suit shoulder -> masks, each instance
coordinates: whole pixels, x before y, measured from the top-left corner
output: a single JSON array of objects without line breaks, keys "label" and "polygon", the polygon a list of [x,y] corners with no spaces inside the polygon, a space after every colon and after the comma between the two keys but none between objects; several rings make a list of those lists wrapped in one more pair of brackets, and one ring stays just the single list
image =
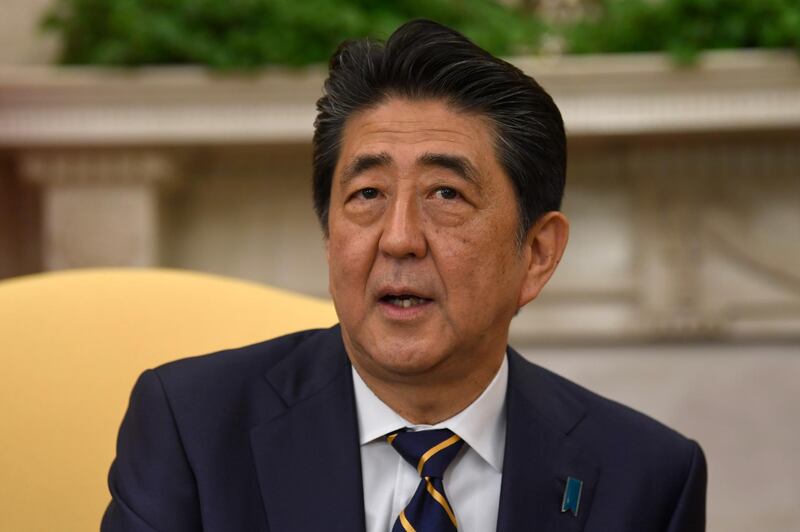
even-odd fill
[{"label": "suit shoulder", "polygon": [[169,387],[190,385],[199,387],[222,382],[229,384],[256,376],[261,376],[292,353],[295,349],[306,341],[323,332],[325,329],[312,329],[292,333],[253,344],[206,354],[184,358],[168,362],[154,369],[159,378]]},{"label": "suit shoulder", "polygon": [[[538,409],[540,417],[546,417],[560,429],[564,439],[597,468],[602,480],[595,488],[592,517],[596,523],[605,523],[597,529],[653,530],[656,522],[659,529],[669,522],[669,530],[703,530],[707,470],[705,457],[699,445],[658,421],[634,409],[602,396],[546,369],[525,362],[518,365],[525,374],[525,386],[539,389],[526,392],[531,407]],[[619,525],[621,516],[629,520],[630,528]]]},{"label": "suit shoulder", "polygon": [[635,409],[603,396],[549,370],[526,361],[524,362],[538,375],[537,380],[560,405],[568,405],[575,421],[568,427],[564,427],[570,434],[586,442],[590,447],[602,450],[606,454],[617,457],[622,462],[640,459],[644,462],[662,458],[669,462],[688,460],[696,453],[697,444],[663,423]]}]

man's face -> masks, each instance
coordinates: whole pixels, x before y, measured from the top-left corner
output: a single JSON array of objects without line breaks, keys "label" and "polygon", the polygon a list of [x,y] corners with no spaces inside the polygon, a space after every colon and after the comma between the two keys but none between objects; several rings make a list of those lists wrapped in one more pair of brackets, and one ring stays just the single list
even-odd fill
[{"label": "man's face", "polygon": [[509,323],[518,308],[531,298],[526,275],[531,253],[524,247],[520,252],[516,240],[519,219],[514,187],[495,157],[493,133],[485,117],[457,112],[440,101],[391,99],[378,106],[354,115],[347,121],[332,184],[327,247],[330,290],[342,327],[343,338],[352,361],[360,371],[382,379],[465,378],[490,363],[496,370],[505,348]]}]

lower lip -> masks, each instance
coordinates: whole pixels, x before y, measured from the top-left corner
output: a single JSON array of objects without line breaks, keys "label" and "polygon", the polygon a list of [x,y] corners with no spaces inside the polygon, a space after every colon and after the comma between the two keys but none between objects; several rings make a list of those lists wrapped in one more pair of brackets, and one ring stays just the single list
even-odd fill
[{"label": "lower lip", "polygon": [[391,320],[402,321],[407,321],[412,320],[421,316],[432,306],[433,301],[429,300],[417,305],[406,307],[397,306],[382,300],[379,302],[379,306],[382,310],[384,315]]}]

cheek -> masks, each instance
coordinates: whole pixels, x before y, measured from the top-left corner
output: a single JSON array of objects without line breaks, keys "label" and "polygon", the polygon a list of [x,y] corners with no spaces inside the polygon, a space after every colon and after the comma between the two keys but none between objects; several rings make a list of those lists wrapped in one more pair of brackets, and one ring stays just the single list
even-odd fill
[{"label": "cheek", "polygon": [[464,231],[455,232],[441,231],[436,235],[437,245],[430,246],[435,252],[438,273],[446,287],[449,299],[457,299],[471,298],[470,291],[476,289],[487,274],[487,261],[491,261],[486,252],[486,243],[477,235]]},{"label": "cheek", "polygon": [[329,272],[329,281],[332,295],[337,294],[346,297],[364,291],[368,278],[373,256],[371,249],[370,239],[364,233],[351,233],[347,232],[343,234],[331,234],[327,245]]},{"label": "cheek", "polygon": [[482,230],[463,231],[448,235],[442,232],[440,238],[438,269],[447,289],[448,297],[455,306],[454,310],[475,313],[475,302],[480,301],[482,306],[490,307],[506,305],[506,301],[516,298],[514,293],[520,277],[515,243],[507,237],[503,238],[489,227],[483,227]]}]

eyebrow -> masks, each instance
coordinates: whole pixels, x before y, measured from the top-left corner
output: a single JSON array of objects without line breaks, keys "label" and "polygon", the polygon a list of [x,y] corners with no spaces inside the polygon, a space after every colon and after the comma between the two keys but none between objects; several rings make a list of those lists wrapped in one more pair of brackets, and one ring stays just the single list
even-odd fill
[{"label": "eyebrow", "polygon": [[393,161],[390,155],[386,152],[381,152],[376,154],[364,154],[356,156],[352,161],[350,161],[344,169],[342,175],[342,184],[345,184],[359,175],[374,168],[391,166]]},{"label": "eyebrow", "polygon": [[465,157],[451,154],[433,153],[424,153],[418,160],[418,164],[442,168],[451,171],[466,181],[480,188],[480,183],[478,177],[479,173],[472,163]]},{"label": "eyebrow", "polygon": [[[454,173],[469,183],[481,188],[478,176],[478,172],[474,165],[465,157],[457,155],[427,152],[418,158],[417,164],[424,166],[443,168]],[[345,184],[356,177],[374,168],[387,167],[393,165],[393,160],[389,152],[379,152],[381,153],[359,155],[347,164],[342,173],[342,184]]]}]

